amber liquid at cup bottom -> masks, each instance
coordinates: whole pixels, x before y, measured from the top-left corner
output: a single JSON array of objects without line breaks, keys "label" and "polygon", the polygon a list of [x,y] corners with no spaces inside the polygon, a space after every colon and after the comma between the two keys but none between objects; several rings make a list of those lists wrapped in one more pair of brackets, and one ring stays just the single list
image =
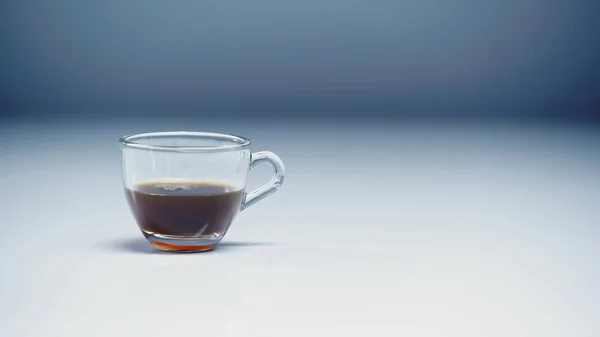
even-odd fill
[{"label": "amber liquid at cup bottom", "polygon": [[222,239],[233,220],[239,212],[245,195],[244,190],[235,190],[229,186],[215,182],[187,181],[181,182],[157,181],[138,184],[132,188],[125,188],[125,192],[129,205],[140,228],[148,240],[156,247],[162,250],[191,252],[211,250]]}]

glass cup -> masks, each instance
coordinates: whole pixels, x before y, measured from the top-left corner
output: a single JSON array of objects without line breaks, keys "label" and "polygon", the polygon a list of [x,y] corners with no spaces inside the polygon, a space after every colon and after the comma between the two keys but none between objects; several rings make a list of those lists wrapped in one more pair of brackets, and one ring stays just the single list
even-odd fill
[{"label": "glass cup", "polygon": [[[226,134],[180,131],[147,133],[125,136],[120,139],[122,146],[122,170],[125,193],[133,215],[143,234],[155,248],[167,251],[195,252],[211,250],[221,241],[235,217],[241,211],[278,190],[284,181],[285,170],[281,159],[273,153],[265,151],[250,153],[250,139]],[[271,181],[251,192],[245,192],[249,170],[262,162],[273,166],[274,174]]]}]

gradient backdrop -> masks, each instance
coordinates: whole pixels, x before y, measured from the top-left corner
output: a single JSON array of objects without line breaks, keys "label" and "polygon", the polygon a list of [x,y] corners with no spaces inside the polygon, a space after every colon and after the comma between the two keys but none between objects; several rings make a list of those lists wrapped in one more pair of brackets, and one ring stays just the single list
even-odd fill
[{"label": "gradient backdrop", "polygon": [[334,0],[282,1],[260,0],[250,2],[237,0],[177,1],[105,1],[31,0],[27,1],[3,1],[0,7],[0,102],[4,117],[41,116],[52,118],[92,115],[113,117],[159,115],[174,113],[190,116],[277,117],[283,119],[365,117],[396,118],[405,117],[554,118],[597,117],[600,109],[598,93],[600,89],[599,3],[591,0],[423,1],[386,1]]},{"label": "gradient backdrop", "polygon": [[[600,126],[600,1],[572,0],[439,1],[433,0],[309,0],[103,1],[31,0],[0,2],[0,234],[0,336],[117,336],[190,335],[190,325],[206,336],[333,336],[404,335],[414,337],[598,336],[600,329]],[[241,134],[253,139],[253,149],[277,152],[286,164],[287,176],[283,189],[240,215],[221,248],[210,255],[169,256],[157,254],[142,240],[122,194],[118,136],[138,132],[181,129]],[[251,171],[251,188],[269,178],[267,166]],[[197,290],[227,288],[218,296]]]}]

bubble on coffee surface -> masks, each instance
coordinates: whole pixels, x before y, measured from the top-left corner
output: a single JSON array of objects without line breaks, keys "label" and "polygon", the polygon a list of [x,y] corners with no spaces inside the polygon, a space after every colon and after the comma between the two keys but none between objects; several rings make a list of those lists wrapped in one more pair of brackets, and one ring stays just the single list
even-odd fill
[{"label": "bubble on coffee surface", "polygon": [[169,191],[188,190],[192,188],[191,186],[182,184],[168,183],[170,184],[164,184],[160,186],[163,190]]}]

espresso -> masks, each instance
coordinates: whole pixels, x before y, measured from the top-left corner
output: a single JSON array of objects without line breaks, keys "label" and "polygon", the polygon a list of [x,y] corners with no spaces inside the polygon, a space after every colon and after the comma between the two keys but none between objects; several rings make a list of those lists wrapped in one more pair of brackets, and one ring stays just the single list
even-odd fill
[{"label": "espresso", "polygon": [[229,186],[217,183],[188,181],[181,182],[160,181],[148,183],[138,184],[131,189],[125,188],[126,197],[140,228],[147,234],[157,234],[161,235],[206,238],[215,238],[224,234],[239,211],[245,194],[243,189],[236,190]]}]

